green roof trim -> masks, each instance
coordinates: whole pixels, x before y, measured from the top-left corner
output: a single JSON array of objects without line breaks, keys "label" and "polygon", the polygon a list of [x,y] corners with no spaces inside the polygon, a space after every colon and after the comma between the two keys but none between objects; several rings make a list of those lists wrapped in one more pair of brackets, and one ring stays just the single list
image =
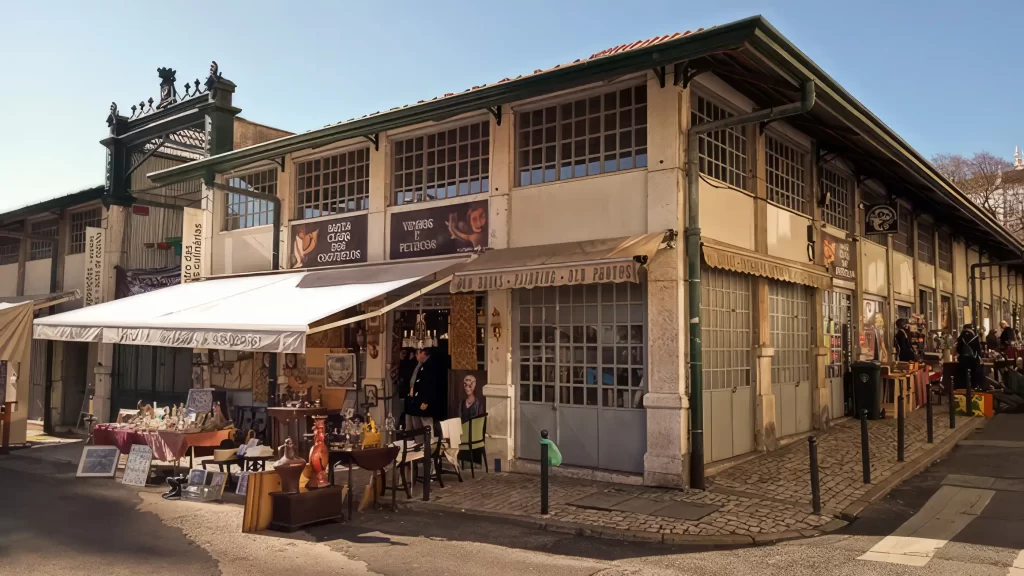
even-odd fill
[{"label": "green roof trim", "polygon": [[52,212],[70,208],[93,201],[98,200],[103,196],[106,187],[101,185],[70,194],[53,198],[9,211],[0,215],[0,223],[8,223],[47,212]]}]

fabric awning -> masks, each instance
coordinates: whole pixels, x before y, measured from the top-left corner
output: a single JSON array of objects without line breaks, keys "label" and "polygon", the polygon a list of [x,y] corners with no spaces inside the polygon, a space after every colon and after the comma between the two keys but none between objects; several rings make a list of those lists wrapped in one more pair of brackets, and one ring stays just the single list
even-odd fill
[{"label": "fabric awning", "polygon": [[453,259],[418,262],[357,265],[338,275],[339,270],[280,273],[211,279],[183,284],[39,319],[34,322],[34,337],[39,339],[231,350],[304,353],[306,335],[312,323],[452,267]]},{"label": "fabric awning", "polygon": [[486,252],[456,272],[450,288],[453,293],[516,288],[525,288],[610,282],[639,282],[639,267],[648,262],[663,242],[665,232],[612,239],[504,249]]},{"label": "fabric awning", "polygon": [[833,288],[832,277],[825,273],[804,268],[795,263],[763,254],[755,253],[739,248],[721,245],[715,245],[703,244],[702,248],[705,262],[711,267],[747,274],[829,290]]},{"label": "fabric awning", "polygon": [[77,289],[63,292],[46,294],[6,297],[0,298],[0,309],[1,309],[28,302],[32,302],[34,310],[40,310],[52,306],[79,299],[81,295]]}]

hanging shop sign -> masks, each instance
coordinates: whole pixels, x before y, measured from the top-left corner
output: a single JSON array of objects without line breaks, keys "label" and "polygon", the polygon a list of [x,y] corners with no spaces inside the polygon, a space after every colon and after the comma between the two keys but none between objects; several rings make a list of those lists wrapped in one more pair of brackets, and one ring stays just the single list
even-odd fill
[{"label": "hanging shop sign", "polygon": [[124,298],[157,290],[166,287],[180,284],[182,275],[180,266],[161,268],[137,270],[126,270],[120,267],[116,267],[116,299]]},{"label": "hanging shop sign", "polygon": [[390,259],[399,259],[443,255],[483,250],[488,246],[488,200],[436,207],[412,211],[392,213],[390,227]]},{"label": "hanging shop sign", "polygon": [[291,225],[290,260],[289,268],[295,269],[367,262],[368,215],[363,214],[358,216],[341,217]]},{"label": "hanging shop sign", "polygon": [[865,232],[868,234],[894,234],[899,232],[899,226],[896,207],[886,204],[868,205],[865,214]]},{"label": "hanging shop sign", "polygon": [[473,273],[457,274],[449,286],[453,293],[516,288],[530,289],[539,287],[602,283],[639,282],[640,263],[628,260],[618,260],[585,264],[579,263],[562,266],[527,269],[518,269]]},{"label": "hanging shop sign", "polygon": [[86,227],[86,257],[83,302],[83,306],[89,306],[101,303],[103,299],[103,284],[104,271],[103,267],[105,244],[104,230],[96,227]]},{"label": "hanging shop sign", "polygon": [[205,210],[184,207],[182,249],[181,282],[185,283],[201,279],[208,268],[206,238],[206,214]]},{"label": "hanging shop sign", "polygon": [[824,261],[829,273],[836,278],[851,281],[856,281],[856,252],[853,246],[853,242],[847,239],[837,237],[827,233],[823,233]]}]

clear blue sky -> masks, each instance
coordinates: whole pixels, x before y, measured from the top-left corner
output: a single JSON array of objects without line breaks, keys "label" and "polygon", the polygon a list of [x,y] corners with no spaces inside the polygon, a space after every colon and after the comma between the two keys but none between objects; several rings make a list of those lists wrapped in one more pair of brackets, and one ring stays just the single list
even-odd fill
[{"label": "clear blue sky", "polygon": [[300,131],[583,57],[607,47],[657,35],[723,23],[760,13],[923,154],[987,150],[1008,159],[1016,143],[1024,146],[1024,43],[1019,32],[1024,16],[1022,0],[959,1],[941,0],[808,0],[684,2],[668,0],[523,0],[501,3],[480,1],[362,1],[176,0],[172,2],[49,1],[5,3],[0,48],[0,212],[103,182],[105,120],[111,100],[125,112],[134,101],[157,96],[157,66],[177,69],[178,85],[206,75],[210,60],[217,60],[224,75],[239,84],[235,100],[245,118],[291,131]]}]

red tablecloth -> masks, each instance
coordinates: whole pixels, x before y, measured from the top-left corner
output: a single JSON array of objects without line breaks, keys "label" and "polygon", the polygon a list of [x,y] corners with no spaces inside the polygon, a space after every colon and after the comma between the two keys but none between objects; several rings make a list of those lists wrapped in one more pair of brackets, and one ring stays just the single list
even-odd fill
[{"label": "red tablecloth", "polygon": [[162,461],[175,461],[187,455],[189,448],[194,446],[213,447],[219,446],[223,440],[230,438],[233,430],[223,430],[211,432],[189,433],[168,430],[146,431],[141,431],[113,428],[108,425],[96,425],[93,430],[93,443],[97,445],[110,445],[117,446],[121,453],[129,453],[133,444],[148,445],[152,448],[154,459]]}]

